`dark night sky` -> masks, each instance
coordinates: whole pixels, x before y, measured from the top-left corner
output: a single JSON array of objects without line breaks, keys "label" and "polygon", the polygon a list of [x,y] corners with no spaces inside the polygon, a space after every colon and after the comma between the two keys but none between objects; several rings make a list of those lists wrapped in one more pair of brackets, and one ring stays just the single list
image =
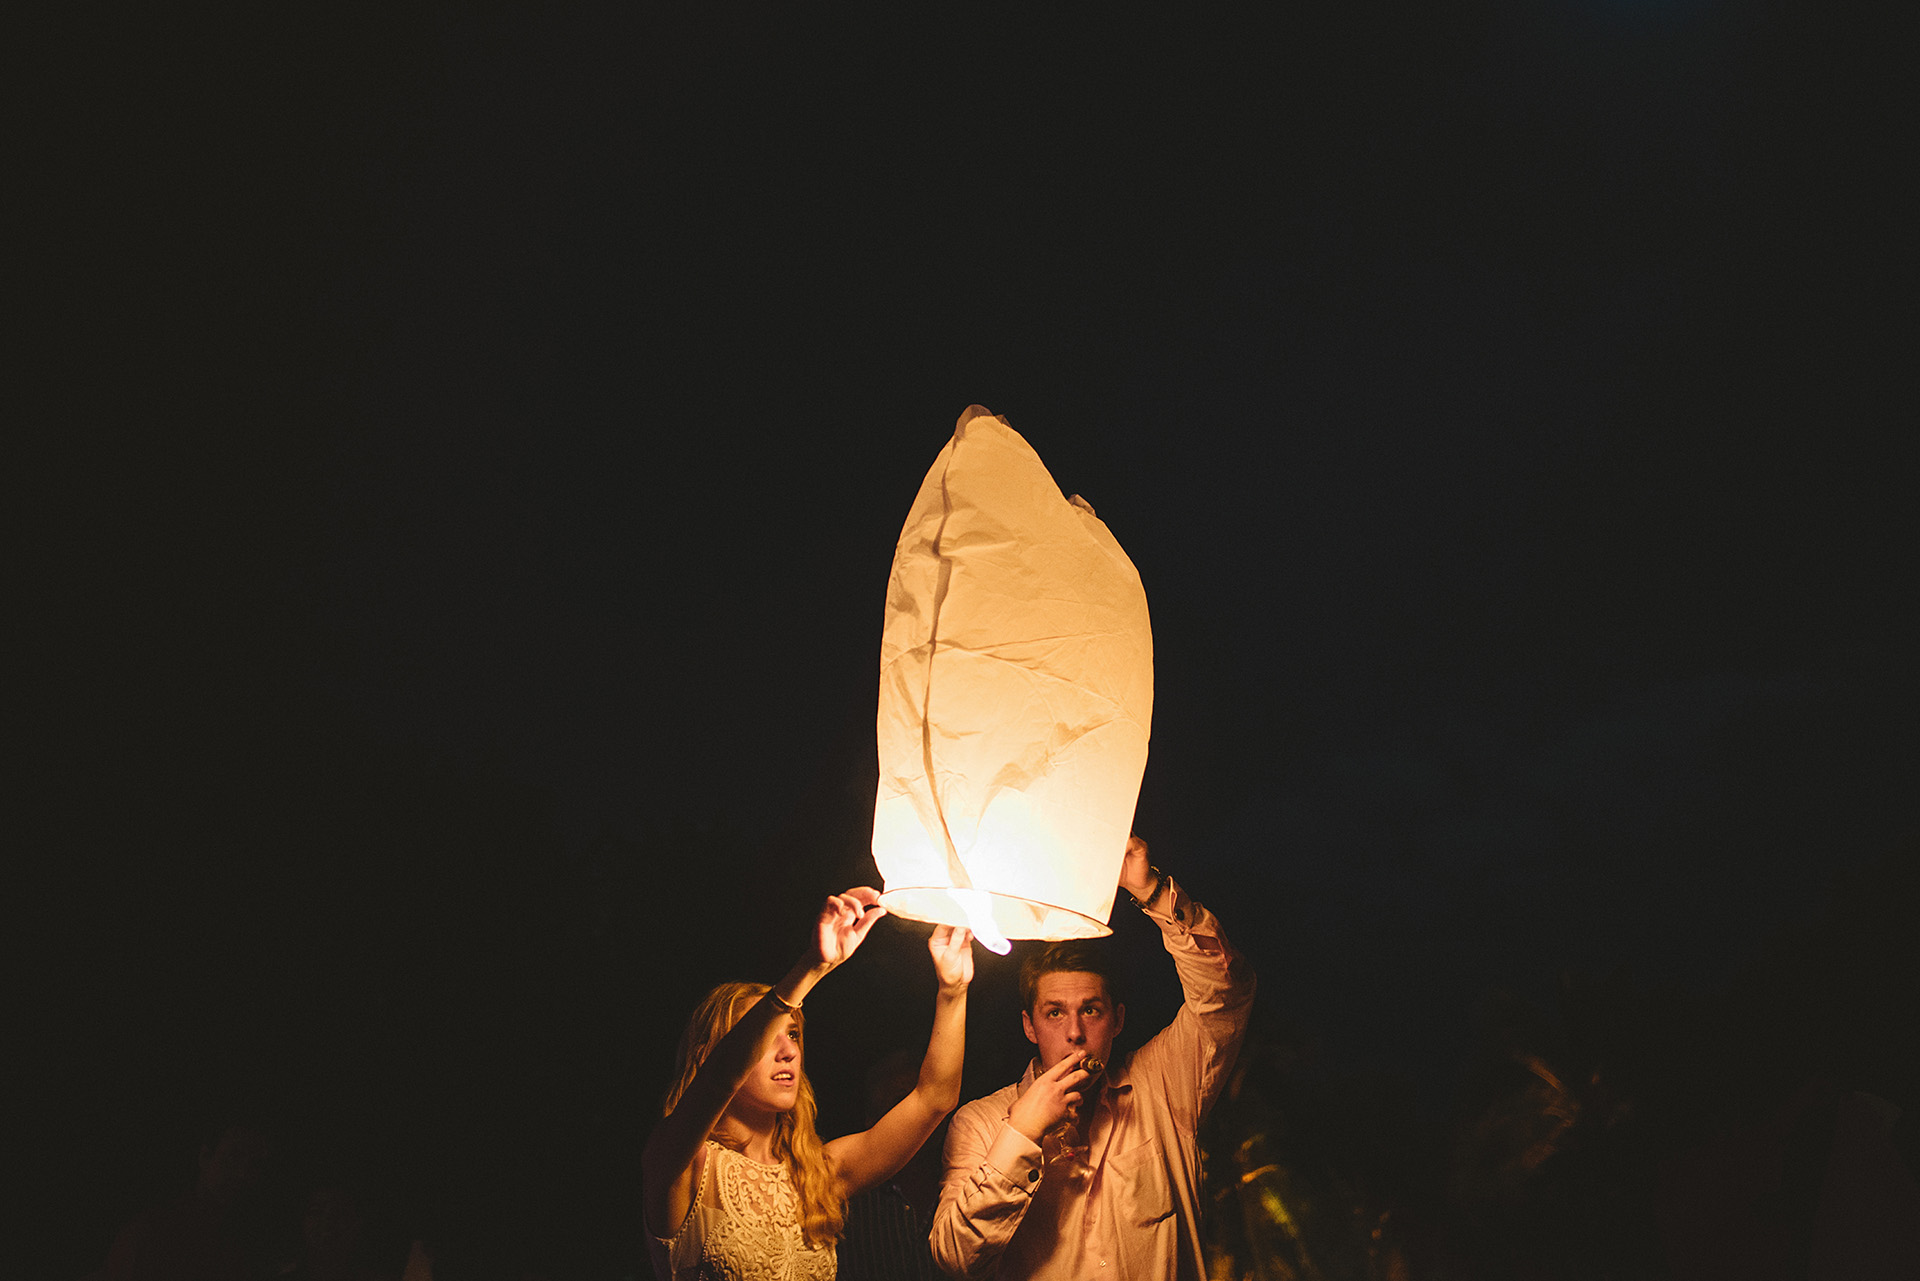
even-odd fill
[{"label": "dark night sky", "polygon": [[[883,16],[852,25],[794,6],[674,27],[617,5],[201,18],[77,8],[35,43],[22,120],[33,210],[24,567],[15,620],[34,657],[15,682],[25,760],[29,1002],[52,1124],[60,1261],[85,1252],[168,1161],[185,1101],[265,1079],[303,1096],[308,1125],[377,1134],[415,1168],[586,1169],[571,1232],[617,1202],[683,1012],[711,981],[778,972],[820,893],[864,877],[880,610],[892,544],[921,475],[970,401],[1002,413],[1106,520],[1140,567],[1155,614],[1159,702],[1139,828],[1257,960],[1269,1017],[1311,1029],[1330,1056],[1447,1084],[1476,999],[1497,988],[1549,1000],[1556,973],[1620,968],[1705,991],[1822,908],[1835,877],[1887,857],[1916,826],[1911,291],[1896,275],[1903,70],[1891,34],[1808,3],[1515,2],[1341,6],[1249,27],[1218,17]],[[926,971],[907,932],[824,1013],[816,1071],[857,1078],[868,998],[922,1020]],[[970,1089],[995,1086],[1017,1048],[1008,1011],[979,1009]]]}]

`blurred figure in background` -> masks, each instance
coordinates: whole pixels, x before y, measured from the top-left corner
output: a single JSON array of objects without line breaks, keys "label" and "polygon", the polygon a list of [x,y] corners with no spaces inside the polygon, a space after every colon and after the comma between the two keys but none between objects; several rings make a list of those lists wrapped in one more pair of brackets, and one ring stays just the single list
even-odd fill
[{"label": "blurred figure in background", "polygon": [[345,1178],[316,1181],[306,1199],[300,1221],[301,1251],[299,1261],[281,1275],[291,1281],[397,1281],[408,1261],[407,1244],[383,1224],[366,1190]]},{"label": "blurred figure in background", "polygon": [[[928,1237],[941,1179],[940,1143],[928,1142],[891,1178],[852,1197],[848,1203],[844,1234],[838,1249],[838,1281],[942,1281],[933,1262]],[[871,1127],[916,1087],[920,1057],[904,1047],[881,1059],[867,1074],[864,1123]]]},{"label": "blurred figure in background", "polygon": [[264,1122],[250,1114],[232,1113],[209,1127],[199,1146],[196,1177],[192,1188],[183,1196],[137,1216],[119,1232],[110,1250],[104,1275],[107,1281],[254,1281],[263,1271],[248,1232],[246,1218],[265,1179],[271,1152],[270,1132]]}]

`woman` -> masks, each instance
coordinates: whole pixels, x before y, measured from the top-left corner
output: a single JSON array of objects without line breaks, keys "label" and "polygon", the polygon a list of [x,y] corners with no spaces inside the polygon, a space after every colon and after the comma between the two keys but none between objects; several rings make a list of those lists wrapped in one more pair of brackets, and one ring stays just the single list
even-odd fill
[{"label": "woman", "polygon": [[870,1129],[822,1144],[815,1130],[816,1103],[804,1073],[802,1003],[814,984],[851,956],[884,912],[872,888],[860,887],[829,898],[818,915],[811,947],[775,986],[734,982],[714,989],[696,1010],[679,1047],[677,1079],[643,1155],[644,1211],[651,1252],[660,1281],[832,1281],[847,1196],[888,1179],[905,1164],[958,1102],[963,1054],[966,991],[972,977],[971,936],[966,929],[938,926],[928,944],[940,982],[932,1034],[915,1089]]}]

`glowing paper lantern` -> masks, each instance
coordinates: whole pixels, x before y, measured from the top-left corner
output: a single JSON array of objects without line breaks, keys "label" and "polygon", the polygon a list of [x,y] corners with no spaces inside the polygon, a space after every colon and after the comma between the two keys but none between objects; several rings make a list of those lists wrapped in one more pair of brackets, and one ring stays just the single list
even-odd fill
[{"label": "glowing paper lantern", "polygon": [[1082,499],[1066,499],[1031,446],[1001,419],[972,405],[929,471],[902,530],[890,579],[882,647],[877,739],[880,771],[872,844],[889,910],[914,919],[970,926],[983,943],[1005,952],[1007,938],[1063,938],[1105,935],[1147,756],[1152,700],[1152,639],[1147,603],[1138,573],[1113,536]]}]

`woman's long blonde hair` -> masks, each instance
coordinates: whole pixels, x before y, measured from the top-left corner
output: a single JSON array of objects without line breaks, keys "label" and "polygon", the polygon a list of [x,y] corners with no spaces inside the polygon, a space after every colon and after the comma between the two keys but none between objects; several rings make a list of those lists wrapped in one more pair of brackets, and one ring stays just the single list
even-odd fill
[{"label": "woman's long blonde hair", "polygon": [[[797,1074],[797,1099],[794,1107],[777,1118],[772,1143],[773,1155],[786,1164],[799,1201],[802,1230],[810,1245],[818,1249],[838,1239],[844,1226],[845,1205],[816,1129],[817,1104],[803,1067]],[[768,984],[736,982],[718,985],[697,1006],[680,1041],[676,1058],[676,1078],[666,1096],[662,1115],[671,1114],[711,1051],[753,1004],[771,990]],[[795,1017],[804,1037],[804,1017],[796,1013]],[[738,1150],[724,1139],[710,1135],[715,1141]]]}]

